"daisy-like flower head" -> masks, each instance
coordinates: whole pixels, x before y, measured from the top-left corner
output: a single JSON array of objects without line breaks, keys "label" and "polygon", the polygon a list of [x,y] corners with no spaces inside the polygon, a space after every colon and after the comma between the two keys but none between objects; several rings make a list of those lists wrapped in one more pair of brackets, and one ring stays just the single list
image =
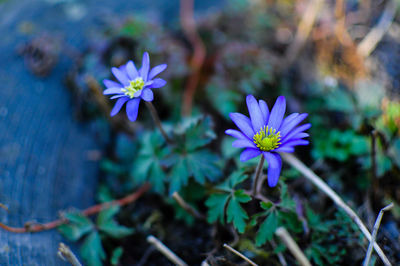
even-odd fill
[{"label": "daisy-like flower head", "polygon": [[115,95],[110,98],[113,99],[118,99],[115,104],[111,112],[111,117],[117,114],[126,102],[126,112],[129,120],[134,122],[137,118],[139,105],[141,98],[145,101],[151,102],[154,97],[151,89],[163,87],[166,83],[166,81],[160,78],[154,78],[159,74],[166,69],[167,65],[163,64],[156,66],[150,70],[150,62],[149,55],[146,51],[143,56],[141,69],[137,70],[133,61],[130,61],[125,65],[118,68],[114,67],[111,70],[115,77],[120,83],[115,82],[107,79],[103,81],[107,89],[102,93],[105,95]]},{"label": "daisy-like flower head", "polygon": [[305,131],[311,127],[309,123],[298,126],[309,114],[305,114],[294,113],[284,118],[286,106],[286,101],[284,96],[279,96],[270,113],[265,101],[261,100],[257,101],[252,95],[248,95],[246,99],[248,110],[250,115],[250,119],[245,115],[238,113],[231,113],[230,117],[240,130],[230,129],[226,130],[225,133],[236,138],[232,145],[239,148],[245,148],[240,157],[240,161],[246,161],[262,154],[268,162],[268,185],[274,187],[278,182],[282,166],[282,161],[279,152],[286,152],[290,153],[294,152],[294,147],[298,145],[308,145],[309,141],[302,139],[309,136]]}]

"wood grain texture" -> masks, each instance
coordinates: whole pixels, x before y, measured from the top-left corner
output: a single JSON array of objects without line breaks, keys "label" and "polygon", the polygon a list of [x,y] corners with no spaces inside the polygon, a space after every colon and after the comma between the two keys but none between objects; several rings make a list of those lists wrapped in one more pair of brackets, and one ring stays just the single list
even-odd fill
[{"label": "wood grain texture", "polygon": [[[70,51],[84,51],[97,31],[102,30],[112,16],[123,17],[134,12],[142,13],[147,10],[160,15],[160,19],[171,23],[178,20],[179,1],[165,1],[161,0],[147,1],[136,0],[128,1],[87,0],[83,1],[41,0],[0,1],[0,187],[0,202],[9,207],[9,212],[0,208],[0,221],[11,226],[23,226],[28,220],[42,223],[58,219],[58,211],[70,208],[84,209],[94,203],[94,195],[97,183],[98,163],[88,160],[88,151],[102,149],[102,144],[96,141],[89,125],[78,123],[73,116],[73,101],[63,82],[68,71],[74,62],[69,56]],[[56,230],[32,234],[14,234],[0,230],[0,265],[67,265],[57,257],[57,247],[62,238]],[[23,59],[17,52],[18,47],[43,33],[58,40],[61,44],[57,63],[48,76],[44,78],[37,77],[28,70]],[[196,8],[204,9],[215,4],[213,0],[201,1]],[[70,246],[77,253],[76,246]]]}]

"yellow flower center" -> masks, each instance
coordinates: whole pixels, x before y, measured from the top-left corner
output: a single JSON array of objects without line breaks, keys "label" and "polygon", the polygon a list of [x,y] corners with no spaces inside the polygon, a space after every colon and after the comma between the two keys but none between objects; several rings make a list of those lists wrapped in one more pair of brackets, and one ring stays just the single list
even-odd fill
[{"label": "yellow flower center", "polygon": [[142,90],[144,86],[144,82],[142,78],[140,77],[139,77],[134,80],[130,81],[130,85],[123,88],[123,89],[120,90],[125,93],[125,95],[129,96],[131,99],[134,98],[134,94],[139,91]]},{"label": "yellow flower center", "polygon": [[276,129],[268,128],[268,126],[264,126],[258,133],[253,136],[253,141],[260,150],[265,151],[269,151],[278,148],[281,143],[280,141],[281,139],[280,132],[276,133]]}]

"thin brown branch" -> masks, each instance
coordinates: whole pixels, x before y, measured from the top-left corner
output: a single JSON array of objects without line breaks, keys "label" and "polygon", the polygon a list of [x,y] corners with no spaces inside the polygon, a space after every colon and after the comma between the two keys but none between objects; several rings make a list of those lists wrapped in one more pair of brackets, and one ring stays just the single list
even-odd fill
[{"label": "thin brown branch", "polygon": [[194,0],[180,0],[180,20],[183,31],[186,37],[192,46],[193,48],[193,55],[190,64],[192,68],[192,72],[188,78],[184,92],[183,97],[183,101],[182,114],[186,116],[190,115],[192,107],[193,102],[193,98],[198,84],[200,79],[200,72],[203,65],[205,59],[206,51],[204,44],[201,39],[197,31],[196,27],[196,23],[194,17]]},{"label": "thin brown branch", "polygon": [[389,29],[392,23],[396,13],[397,5],[396,1],[388,0],[382,15],[378,23],[364,38],[357,47],[357,53],[364,57],[368,57]]},{"label": "thin brown branch", "polygon": [[75,255],[70,249],[68,246],[63,243],[59,243],[58,253],[57,253],[60,258],[65,261],[67,261],[73,266],[80,266],[82,265],[79,261]]},{"label": "thin brown branch", "polygon": [[165,256],[172,262],[176,265],[181,266],[185,266],[189,265],[185,262],[174,253],[158,239],[155,237],[151,235],[147,237],[147,242],[149,242],[151,244],[160,252]]},{"label": "thin brown branch", "polygon": [[[139,198],[146,192],[150,189],[151,185],[146,183],[142,186],[136,191],[123,198],[118,200],[114,200],[100,204],[95,205],[86,209],[80,213],[85,216],[89,216],[97,213],[103,210],[115,205],[122,206],[129,204],[135,201]],[[11,227],[0,222],[0,227],[7,231],[15,233],[33,233],[50,230],[55,228],[63,224],[68,223],[68,219],[62,218],[61,219],[55,220],[51,222],[43,224],[38,224],[26,223],[24,227]]]},{"label": "thin brown branch", "polygon": [[[367,228],[362,221],[354,211],[342,200],[338,194],[334,191],[318,176],[298,159],[294,156],[290,154],[282,154],[283,159],[305,176],[309,180],[333,200],[336,205],[343,209],[346,213],[356,224],[369,241],[371,241],[371,235]],[[392,265],[378,244],[375,241],[374,247],[379,256],[382,260],[385,265]]]},{"label": "thin brown branch", "polygon": [[323,5],[324,0],[310,0],[301,20],[299,24],[293,41],[290,45],[286,51],[284,60],[279,70],[283,70],[292,64],[302,49],[308,38],[312,29],[317,16]]},{"label": "thin brown branch", "polygon": [[204,215],[203,215],[191,206],[180,196],[178,192],[174,192],[172,195],[173,199],[187,212],[193,216],[199,219],[204,220],[206,219]]},{"label": "thin brown branch", "polygon": [[374,244],[376,239],[377,233],[379,229],[384,212],[389,210],[393,208],[395,204],[391,203],[390,204],[380,210],[379,214],[375,222],[373,229],[372,237],[369,245],[363,265],[364,266],[368,266],[370,261]]},{"label": "thin brown branch", "polygon": [[297,244],[293,239],[287,230],[283,227],[278,227],[275,233],[275,234],[280,237],[280,238],[291,252],[296,259],[299,263],[300,265],[305,266],[311,266],[311,264]]},{"label": "thin brown branch", "polygon": [[248,258],[238,251],[233,248],[227,244],[226,243],[222,246],[227,249],[244,260],[249,263],[249,264],[254,266],[258,266],[258,265]]}]

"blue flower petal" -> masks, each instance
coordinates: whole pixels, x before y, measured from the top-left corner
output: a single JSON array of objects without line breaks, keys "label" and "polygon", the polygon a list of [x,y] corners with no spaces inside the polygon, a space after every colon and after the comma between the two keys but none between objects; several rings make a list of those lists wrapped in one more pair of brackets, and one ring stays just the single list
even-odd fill
[{"label": "blue flower petal", "polygon": [[295,136],[300,133],[310,128],[311,126],[311,124],[309,123],[302,125],[296,128],[286,135],[281,141],[282,145],[286,143],[286,142],[291,140]]},{"label": "blue flower petal", "polygon": [[286,108],[286,101],[284,96],[279,96],[276,101],[271,111],[268,123],[269,128],[272,128],[277,130],[279,129],[283,119]]},{"label": "blue flower petal", "polygon": [[229,129],[225,131],[226,134],[239,139],[248,139],[248,137],[246,136],[241,132],[237,130],[231,129]]},{"label": "blue flower petal", "polygon": [[151,69],[151,72],[150,70],[148,79],[152,79],[163,71],[167,68],[167,64],[162,64],[160,65],[159,65]]},{"label": "blue flower petal", "polygon": [[254,135],[255,134],[253,129],[249,118],[242,114],[238,113],[230,113],[230,115],[229,115],[232,120],[241,131],[250,139],[252,139]]},{"label": "blue flower petal", "polygon": [[261,130],[265,125],[264,121],[264,117],[261,111],[257,101],[254,97],[253,95],[249,95],[246,97],[246,101],[253,129],[254,129],[254,132],[257,132]]},{"label": "blue flower petal", "polygon": [[253,143],[255,142],[253,142],[246,138],[247,139],[241,139],[235,140],[232,144],[233,147],[240,148],[252,148],[257,149],[256,145]]},{"label": "blue flower petal", "polygon": [[111,97],[109,98],[111,99],[117,99],[122,97],[126,97],[126,95],[124,94],[117,94],[119,95],[115,95]]},{"label": "blue flower petal", "polygon": [[289,146],[282,146],[278,148],[273,150],[273,152],[281,152],[292,153],[294,152],[294,148]]},{"label": "blue flower petal", "polygon": [[118,99],[115,104],[112,110],[110,115],[113,116],[115,116],[120,110],[125,103],[130,98],[126,97],[124,97],[119,99]]},{"label": "blue flower petal", "polygon": [[287,123],[282,123],[283,125],[282,124],[280,131],[282,139],[283,138],[294,128],[305,119],[308,115],[307,113],[302,113],[304,114],[301,114],[296,117],[289,122]]},{"label": "blue flower petal", "polygon": [[122,92],[121,93],[121,88],[117,88],[113,87],[115,88],[109,88],[103,91],[103,95],[117,94],[121,94]]},{"label": "blue flower petal", "polygon": [[142,64],[141,69],[139,71],[140,75],[146,83],[147,79],[148,81],[148,76],[150,65],[150,60],[148,52],[145,52],[143,55]]},{"label": "blue flower petal", "polygon": [[139,75],[139,74],[135,66],[133,61],[129,61],[126,66],[126,70],[128,77],[132,80],[136,79]]},{"label": "blue flower petal", "polygon": [[147,88],[143,90],[141,97],[144,101],[151,102],[154,98],[154,96],[152,90],[148,88]]},{"label": "blue flower petal", "polygon": [[129,80],[126,74],[126,73],[115,67],[114,66],[111,70],[115,77],[125,86],[129,86]]},{"label": "blue flower petal", "polygon": [[259,106],[261,111],[263,115],[264,120],[264,124],[266,125],[268,124],[269,114],[269,109],[267,103],[263,100],[259,100]]},{"label": "blue flower petal", "polygon": [[308,140],[298,139],[294,139],[289,141],[284,144],[283,145],[283,146],[288,147],[295,146],[304,145],[308,145],[309,143],[309,141]]},{"label": "blue flower petal", "polygon": [[291,122],[297,117],[298,117],[299,113],[293,113],[289,115],[285,118],[283,120],[279,130],[280,130],[286,126]]},{"label": "blue flower petal", "polygon": [[105,79],[103,81],[104,85],[108,88],[121,88],[124,87],[120,84],[111,80]]},{"label": "blue flower petal", "polygon": [[279,179],[282,166],[282,160],[279,154],[275,153],[267,152],[263,152],[264,155],[268,163],[268,185],[271,187],[275,187],[277,184]]},{"label": "blue flower petal", "polygon": [[137,119],[138,111],[140,100],[140,98],[135,98],[131,100],[127,103],[126,110],[126,112],[129,120],[133,122]]},{"label": "blue flower petal", "polygon": [[153,88],[160,88],[166,85],[167,82],[164,80],[160,78],[155,78],[157,79],[154,79],[152,84],[148,87]]},{"label": "blue flower petal", "polygon": [[261,153],[258,149],[248,148],[241,153],[240,157],[240,161],[243,162],[244,162],[257,156],[261,154]]}]

